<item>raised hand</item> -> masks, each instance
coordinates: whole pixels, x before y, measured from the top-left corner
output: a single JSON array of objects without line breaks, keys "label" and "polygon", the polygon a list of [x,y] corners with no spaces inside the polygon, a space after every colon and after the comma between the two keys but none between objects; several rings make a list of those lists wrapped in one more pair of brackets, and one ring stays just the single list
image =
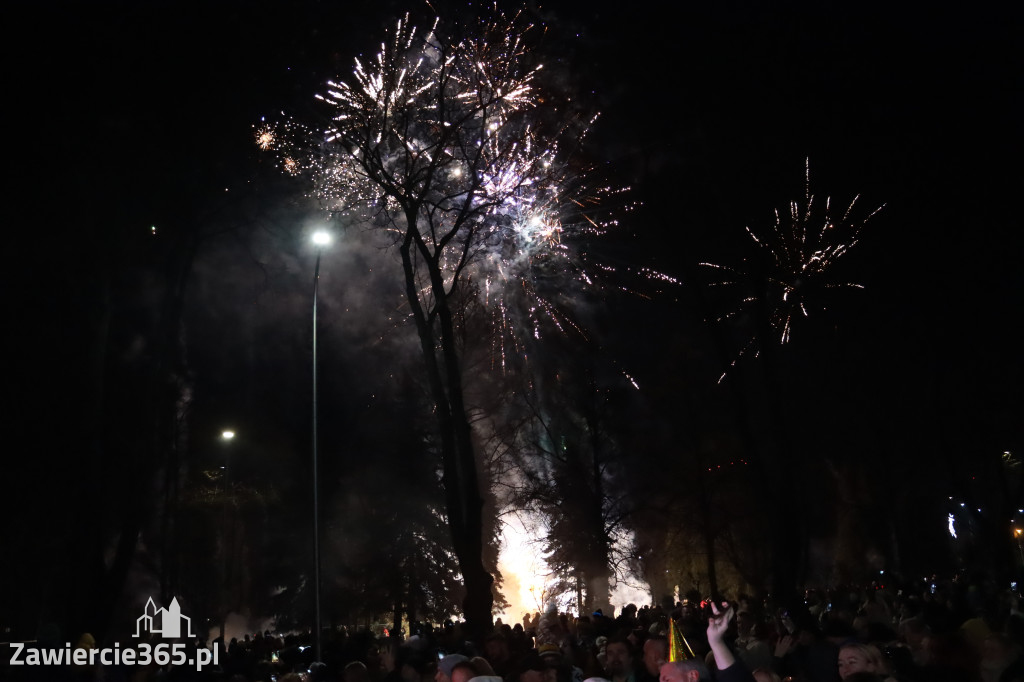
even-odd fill
[{"label": "raised hand", "polygon": [[713,601],[711,605],[713,614],[708,623],[707,632],[708,642],[715,659],[716,665],[719,670],[724,670],[732,666],[736,661],[734,655],[724,641],[724,636],[734,615],[733,608],[726,602],[721,603],[721,611]]},{"label": "raised hand", "polygon": [[707,634],[709,643],[713,638],[718,641],[722,641],[734,616],[734,610],[728,602],[721,602],[721,609],[712,601],[711,606],[713,614],[708,623]]}]

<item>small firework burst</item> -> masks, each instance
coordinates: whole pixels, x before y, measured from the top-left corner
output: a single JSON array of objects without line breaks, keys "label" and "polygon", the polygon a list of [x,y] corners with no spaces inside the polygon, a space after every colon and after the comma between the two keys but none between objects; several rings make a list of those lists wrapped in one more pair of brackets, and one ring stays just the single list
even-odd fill
[{"label": "small firework burst", "polygon": [[[862,227],[885,206],[880,206],[861,219],[852,217],[859,198],[857,194],[838,217],[833,211],[831,199],[827,197],[821,205],[810,191],[809,158],[805,163],[805,190],[803,202],[791,201],[787,211],[776,210],[774,224],[770,231],[759,233],[749,227],[745,229],[764,257],[736,267],[707,263],[700,264],[727,277],[712,284],[744,291],[736,307],[719,317],[719,321],[735,317],[755,306],[760,306],[768,311],[768,320],[781,345],[790,342],[795,319],[826,310],[830,290],[855,288],[863,290],[863,285],[835,278],[833,268],[836,262],[857,245]],[[754,339],[750,339],[740,351],[740,358],[754,347]]]},{"label": "small firework burst", "polygon": [[264,151],[267,151],[273,148],[275,144],[275,134],[273,128],[269,125],[265,124],[256,129],[255,136],[256,143],[259,148]]}]

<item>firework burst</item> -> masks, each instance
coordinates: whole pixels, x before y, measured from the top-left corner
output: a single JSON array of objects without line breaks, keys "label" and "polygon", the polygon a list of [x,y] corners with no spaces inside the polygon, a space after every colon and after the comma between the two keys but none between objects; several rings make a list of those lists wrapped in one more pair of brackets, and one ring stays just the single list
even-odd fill
[{"label": "firework burst", "polygon": [[291,120],[257,129],[257,144],[278,155],[283,170],[312,177],[312,193],[327,210],[369,221],[388,232],[399,246],[412,251],[410,271],[427,319],[436,313],[438,300],[472,296],[489,310],[493,366],[506,369],[512,357],[524,358],[529,344],[541,337],[545,328],[586,336],[570,311],[572,299],[596,285],[571,246],[575,240],[604,233],[615,221],[601,217],[609,201],[623,190],[593,186],[588,169],[578,168],[573,157],[593,119],[552,126],[537,111],[539,65],[526,49],[532,27],[518,15],[496,14],[459,33],[468,36],[456,42],[442,39],[437,19],[428,30],[418,30],[406,17],[397,23],[372,60],[357,59],[351,79],[330,81],[318,99],[326,105],[332,122],[318,131]]},{"label": "firework burst", "polygon": [[[880,206],[860,220],[853,217],[859,194],[837,215],[828,196],[823,202],[817,202],[810,188],[809,158],[805,163],[805,189],[803,202],[793,201],[785,212],[776,209],[774,225],[769,231],[760,234],[748,226],[747,232],[759,250],[762,258],[745,262],[739,268],[710,263],[700,263],[705,267],[725,275],[725,279],[714,282],[713,286],[728,287],[753,293],[741,294],[739,305],[720,317],[719,321],[734,317],[757,306],[768,310],[768,321],[780,344],[789,343],[795,319],[826,310],[830,290],[855,288],[862,289],[864,285],[834,278],[835,263],[857,245],[862,228],[885,206]],[[754,339],[750,338],[740,351],[739,358],[754,348]]]},{"label": "firework burst", "polygon": [[257,146],[264,151],[268,151],[274,147],[275,137],[273,128],[270,125],[264,124],[255,129],[255,138]]}]

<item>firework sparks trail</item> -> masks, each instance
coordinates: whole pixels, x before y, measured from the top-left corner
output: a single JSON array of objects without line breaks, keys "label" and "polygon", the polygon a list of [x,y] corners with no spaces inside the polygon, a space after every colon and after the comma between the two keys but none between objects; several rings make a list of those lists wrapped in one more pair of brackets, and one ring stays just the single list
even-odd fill
[{"label": "firework sparks trail", "polygon": [[[744,287],[754,283],[758,291],[756,295],[743,295],[738,307],[720,316],[718,321],[734,318],[754,306],[767,305],[769,322],[781,345],[790,342],[795,318],[809,317],[812,310],[826,311],[823,294],[828,289],[865,288],[861,284],[833,279],[832,269],[836,262],[857,245],[861,230],[868,221],[884,208],[884,203],[862,219],[855,220],[851,218],[860,195],[855,196],[839,217],[834,218],[831,199],[827,197],[822,208],[817,205],[810,189],[810,167],[808,158],[805,163],[805,189],[803,203],[792,201],[786,212],[775,211],[775,222],[770,232],[760,235],[748,226],[746,232],[766,257],[762,262],[733,267],[710,263],[699,263],[725,276],[711,285],[721,287]],[[749,338],[720,378],[720,383],[738,360],[753,349],[756,357],[755,338]]]},{"label": "firework sparks trail", "polygon": [[[256,128],[257,145],[276,154],[285,172],[310,175],[314,183],[312,193],[328,211],[366,219],[392,233],[398,241],[410,239],[422,260],[433,259],[442,266],[444,295],[475,293],[489,312],[493,366],[506,369],[512,358],[525,358],[528,347],[550,329],[587,337],[569,309],[574,298],[601,287],[572,246],[577,239],[601,235],[617,223],[601,215],[627,188],[595,187],[588,170],[574,166],[574,154],[591,122],[573,120],[551,130],[538,112],[537,76],[542,67],[529,56],[526,39],[532,27],[519,17],[500,14],[482,21],[461,41],[447,42],[438,30],[439,20],[423,32],[411,24],[408,16],[397,22],[373,60],[357,59],[351,79],[328,81],[324,93],[315,96],[331,110],[332,125],[317,131],[289,119]],[[419,294],[429,313],[436,298],[439,284],[418,271]]]}]

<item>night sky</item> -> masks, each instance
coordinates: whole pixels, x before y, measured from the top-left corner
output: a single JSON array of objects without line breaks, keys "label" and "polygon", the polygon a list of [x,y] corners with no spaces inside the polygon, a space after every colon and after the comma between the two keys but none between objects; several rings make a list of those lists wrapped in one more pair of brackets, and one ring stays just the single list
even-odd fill
[{"label": "night sky", "polygon": [[[673,370],[688,346],[707,342],[688,280],[705,275],[698,262],[738,263],[753,250],[744,226],[769,228],[775,210],[802,196],[805,159],[810,158],[812,188],[843,203],[860,193],[862,212],[885,204],[841,267],[866,289],[845,294],[820,319],[794,330],[793,342],[779,353],[794,421],[825,448],[882,453],[914,452],[913,462],[969,461],[980,452],[1024,451],[1020,328],[1024,309],[1021,222],[1021,22],[1011,3],[921,5],[918,12],[873,2],[683,3],[672,17],[661,5],[561,3],[532,9],[549,28],[541,43],[555,72],[603,112],[590,137],[590,154],[642,203],[606,241],[587,248],[623,266],[654,268],[684,280],[682,288],[662,287],[653,301],[613,296],[596,320],[601,346],[637,379],[655,421],[672,412],[671,400],[692,391]],[[16,556],[53,557],[65,550],[45,540],[83,513],[78,494],[85,471],[105,471],[102,454],[87,444],[99,419],[110,428],[117,415],[98,416],[92,401],[95,316],[111,301],[106,390],[124,404],[136,389],[131,372],[158,344],[147,286],[167,275],[164,245],[199,223],[214,235],[200,245],[185,302],[196,403],[192,428],[196,442],[217,432],[220,424],[258,422],[269,443],[304,444],[306,407],[289,399],[305,391],[307,364],[283,329],[304,329],[312,255],[301,239],[317,218],[297,187],[272,176],[253,144],[252,127],[263,116],[314,114],[313,95],[327,78],[348,76],[354,55],[374,53],[385,28],[406,8],[397,2],[229,2],[47,3],[8,26],[7,93],[9,170],[14,173],[6,273],[9,310],[7,457],[11,462],[5,519]],[[363,252],[324,256],[328,341],[404,353],[384,322],[340,317],[344,309],[372,310],[372,294],[387,287],[387,255],[376,265]],[[366,364],[325,353],[325,397],[348,420],[375,413],[376,387],[387,382],[380,355],[368,351]],[[270,256],[271,241],[231,236],[266,222],[286,255]],[[704,347],[700,380],[718,377],[721,363]],[[900,472],[912,488],[915,469]]]}]

